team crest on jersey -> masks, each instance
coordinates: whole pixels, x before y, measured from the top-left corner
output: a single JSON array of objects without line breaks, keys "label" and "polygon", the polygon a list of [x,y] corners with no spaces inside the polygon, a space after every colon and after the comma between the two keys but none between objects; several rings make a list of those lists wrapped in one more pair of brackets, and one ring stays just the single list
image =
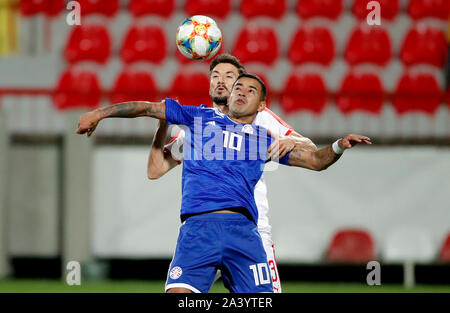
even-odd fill
[{"label": "team crest on jersey", "polygon": [[177,266],[173,268],[172,268],[169,275],[171,279],[177,279],[182,275],[182,271],[181,267]]},{"label": "team crest on jersey", "polygon": [[251,125],[247,124],[242,127],[242,132],[252,135],[250,134],[253,134],[253,127]]}]

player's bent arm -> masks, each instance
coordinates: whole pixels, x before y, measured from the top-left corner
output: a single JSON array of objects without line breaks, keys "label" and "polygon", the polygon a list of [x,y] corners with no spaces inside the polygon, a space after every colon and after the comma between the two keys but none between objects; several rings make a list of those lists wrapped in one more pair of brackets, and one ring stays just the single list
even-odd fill
[{"label": "player's bent arm", "polygon": [[87,133],[88,137],[93,133],[98,124],[102,119],[114,117],[119,118],[132,118],[144,116],[154,117],[160,119],[165,119],[165,99],[159,102],[137,101],[122,102],[111,106],[104,107],[82,114],[79,121],[78,126],[77,133],[82,134]]},{"label": "player's bent arm", "polygon": [[296,131],[292,131],[290,135],[288,136],[295,140],[295,145],[301,149],[308,151],[316,151],[318,150],[316,145],[308,138],[301,135],[297,132]]},{"label": "player's bent arm", "polygon": [[310,169],[316,171],[320,171],[324,170],[334,163],[339,159],[341,155],[334,152],[331,146],[326,147],[322,149],[313,152],[311,151],[306,151],[296,146],[295,146],[289,156],[289,163],[291,166],[295,166]]},{"label": "player's bent arm", "polygon": [[294,146],[301,150],[313,152],[317,151],[317,147],[315,145],[309,138],[303,137],[296,133],[294,134],[292,133],[285,137],[279,137],[275,135],[276,140],[272,143],[268,150],[270,156],[272,159],[278,150],[279,158],[284,157],[288,153],[293,150]]},{"label": "player's bent arm", "polygon": [[168,125],[165,120],[160,120],[157,130],[154,136],[148,160],[147,169],[147,174],[148,178],[152,180],[157,179],[161,177],[177,165],[179,163],[173,159],[170,153],[166,152],[164,148],[164,144],[167,136]]},{"label": "player's bent arm", "polygon": [[[296,166],[305,168],[317,171],[321,171],[326,169],[337,161],[341,157],[342,153],[345,149],[349,149],[355,146],[356,144],[361,143],[371,144],[370,138],[363,136],[350,134],[336,142],[339,147],[333,148],[333,144],[322,149],[312,152],[303,150],[298,147],[294,147],[292,151],[289,156],[289,164],[292,166]],[[335,152],[336,149],[341,150],[339,153]]]}]

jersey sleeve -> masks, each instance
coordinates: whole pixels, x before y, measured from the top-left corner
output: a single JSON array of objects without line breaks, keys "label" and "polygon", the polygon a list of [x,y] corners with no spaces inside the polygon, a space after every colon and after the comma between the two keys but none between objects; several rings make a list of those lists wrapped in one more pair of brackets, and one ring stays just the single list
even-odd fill
[{"label": "jersey sleeve", "polygon": [[285,165],[290,166],[289,159],[290,155],[292,151],[289,151],[286,155],[279,159],[279,163]]},{"label": "jersey sleeve", "polygon": [[195,106],[180,105],[178,101],[170,98],[165,98],[165,109],[166,119],[169,124],[192,125],[194,122],[194,117],[201,115],[200,109],[202,108]]},{"label": "jersey sleeve", "polygon": [[275,133],[283,136],[287,136],[292,133],[294,129],[288,124],[269,109],[265,108],[261,113],[263,113],[261,117],[262,117],[262,125],[268,129],[273,133]]},{"label": "jersey sleeve", "polygon": [[168,154],[179,164],[181,164],[184,159],[184,146],[185,132],[182,130],[180,130],[175,137],[172,138],[169,142],[169,143],[164,146],[164,152]]}]

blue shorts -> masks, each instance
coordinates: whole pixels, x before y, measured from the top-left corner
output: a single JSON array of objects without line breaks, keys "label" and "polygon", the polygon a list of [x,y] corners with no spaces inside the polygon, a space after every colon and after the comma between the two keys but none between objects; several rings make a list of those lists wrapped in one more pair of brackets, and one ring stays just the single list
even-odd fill
[{"label": "blue shorts", "polygon": [[217,270],[221,270],[224,284],[231,292],[240,293],[273,292],[272,281],[266,255],[260,235],[255,224],[242,214],[238,213],[207,213],[189,217],[180,228],[177,246],[168,273],[165,290],[172,288],[186,288],[194,292],[208,292],[215,279]]}]

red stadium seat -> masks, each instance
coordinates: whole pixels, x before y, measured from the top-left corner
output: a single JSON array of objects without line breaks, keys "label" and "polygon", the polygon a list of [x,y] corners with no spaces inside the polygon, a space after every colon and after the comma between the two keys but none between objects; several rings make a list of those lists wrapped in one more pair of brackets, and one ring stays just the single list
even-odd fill
[{"label": "red stadium seat", "polygon": [[446,237],[442,246],[440,252],[439,260],[443,262],[450,262],[450,232]]},{"label": "red stadium seat", "polygon": [[166,50],[167,48],[165,35],[163,30],[160,26],[154,25],[147,25],[143,26],[134,26],[130,28],[125,37],[120,53],[122,60],[126,63],[130,63],[138,61],[145,61],[159,64],[158,63],[162,62],[166,55]]},{"label": "red stadium seat", "polygon": [[433,75],[425,73],[413,73],[410,72],[403,74],[398,83],[396,89],[393,99],[393,105],[398,114],[402,114],[413,111],[425,113],[431,115],[435,114],[441,102],[443,95],[439,87],[438,83]]},{"label": "red stadium seat", "polygon": [[[399,12],[399,0],[378,0],[381,10],[381,16],[383,19],[392,20],[396,17]],[[369,12],[371,12],[367,8],[367,4],[373,0],[355,0],[353,4],[352,11],[354,15],[359,19],[366,19]]]},{"label": "red stadium seat", "polygon": [[19,5],[20,11],[23,16],[31,16],[42,13],[44,10],[45,4],[43,0],[21,0],[23,1],[19,1]]},{"label": "red stadium seat", "polygon": [[345,57],[348,63],[352,65],[355,65],[363,63],[371,63],[383,66],[387,64],[391,57],[391,42],[388,34],[384,28],[374,26],[362,25],[353,30],[345,51]]},{"label": "red stadium seat", "polygon": [[408,11],[409,15],[415,20],[428,17],[434,17],[446,21],[449,19],[450,13],[450,1],[446,0],[410,0],[409,2]]},{"label": "red stadium seat", "polygon": [[240,10],[242,16],[249,18],[260,16],[265,16],[274,18],[279,19],[283,16],[286,10],[286,0],[248,0],[244,1],[241,1]]},{"label": "red stadium seat", "polygon": [[60,78],[53,97],[54,104],[58,109],[62,110],[82,108],[94,108],[99,105],[101,97],[101,90],[99,81],[95,72],[84,70],[67,69]]},{"label": "red stadium seat", "polygon": [[285,113],[294,113],[303,110],[312,111],[314,114],[319,115],[323,112],[327,102],[327,92],[324,80],[318,73],[306,73],[304,74],[291,74],[287,81],[283,90],[280,102],[282,108]]},{"label": "red stadium seat", "polygon": [[19,5],[20,11],[23,16],[31,16],[42,13],[50,17],[53,17],[59,15],[65,7],[65,3],[64,0],[20,0]]},{"label": "red stadium seat", "polygon": [[157,89],[155,81],[153,77],[149,72],[143,71],[138,71],[126,69],[119,74],[115,82],[110,98],[110,103],[117,103],[121,102],[142,100],[147,101],[155,101],[157,96]]},{"label": "red stadium seat", "polygon": [[174,12],[175,4],[175,0],[131,0],[129,5],[129,9],[134,17],[138,17],[148,15],[158,15],[164,17],[169,17]]},{"label": "red stadium seat", "polygon": [[43,11],[44,5],[44,1],[40,0],[21,0],[23,1],[19,1],[19,5],[20,11],[23,16],[31,16],[42,13]]},{"label": "red stadium seat", "polygon": [[337,105],[340,111],[344,114],[348,114],[357,111],[362,111],[374,114],[380,114],[383,104],[383,99],[384,91],[381,80],[376,74],[368,72],[352,71],[344,78],[337,99]]},{"label": "red stadium seat", "polygon": [[232,54],[238,58],[242,63],[253,62],[260,62],[268,65],[272,65],[278,57],[279,49],[277,36],[275,32],[272,28],[264,26],[248,25],[241,30],[236,41],[233,52]]},{"label": "red stadium seat", "polygon": [[342,12],[343,6],[343,0],[299,0],[297,6],[297,14],[302,18],[306,19],[314,17],[324,17],[332,19],[337,19]]},{"label": "red stadium seat", "polygon": [[335,54],[335,46],[332,34],[330,32],[327,28],[319,26],[320,27],[300,27],[297,31],[291,42],[288,54],[290,61],[295,64],[299,64],[309,62],[313,62],[328,65],[332,62]]},{"label": "red stadium seat", "polygon": [[81,15],[89,15],[96,14],[103,15],[108,17],[112,17],[118,12],[119,6],[119,0],[77,0],[81,7]]},{"label": "red stadium seat", "polygon": [[213,106],[208,92],[209,90],[209,78],[207,74],[203,72],[189,72],[183,70],[176,75],[171,85],[169,93],[171,98],[177,99],[183,105],[189,105],[198,106],[202,104],[209,106]]},{"label": "red stadium seat", "polygon": [[326,255],[327,260],[331,262],[344,263],[365,263],[375,259],[375,245],[373,239],[367,231],[354,229],[345,229],[334,234]]},{"label": "red stadium seat", "polygon": [[424,25],[419,25],[410,30],[406,36],[402,46],[400,56],[404,64],[408,66],[421,63],[433,65],[439,67],[443,67],[446,61],[447,45],[444,32],[441,29],[429,27]]},{"label": "red stadium seat", "polygon": [[83,25],[73,27],[68,39],[65,50],[65,57],[68,62],[73,63],[84,61],[93,61],[104,64],[110,56],[111,44],[111,38],[105,26],[101,25]]},{"label": "red stadium seat", "polygon": [[231,0],[186,0],[184,11],[189,16],[198,15],[202,15],[211,16],[212,18],[217,17],[223,19],[227,17],[230,12],[231,8]]}]

